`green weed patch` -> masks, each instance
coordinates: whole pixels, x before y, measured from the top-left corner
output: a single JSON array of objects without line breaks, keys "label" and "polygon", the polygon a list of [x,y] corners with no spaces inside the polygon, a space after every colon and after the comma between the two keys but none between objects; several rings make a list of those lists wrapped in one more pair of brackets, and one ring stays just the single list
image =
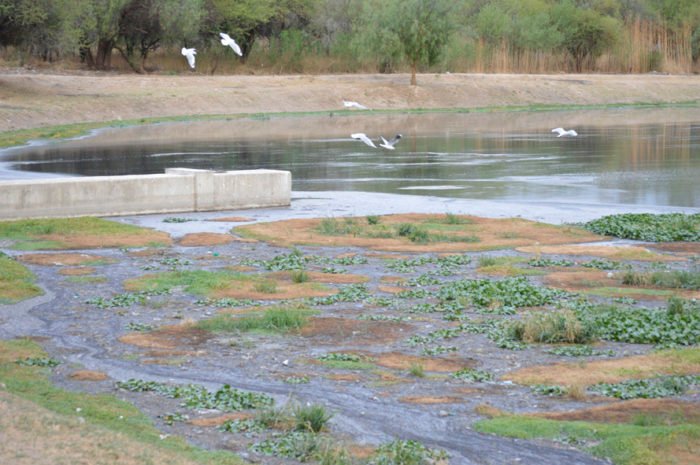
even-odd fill
[{"label": "green weed patch", "polygon": [[652,426],[646,426],[630,424],[612,424],[577,421],[559,421],[523,416],[511,416],[507,415],[477,422],[474,426],[476,431],[523,439],[543,438],[557,441],[567,445],[573,445],[591,452],[596,456],[610,459],[617,465],[662,465],[668,463],[674,449],[690,451],[697,447],[700,437],[700,426],[691,424]]},{"label": "green weed patch", "polygon": [[276,306],[265,310],[261,315],[253,315],[238,317],[226,314],[219,315],[209,319],[199,321],[196,325],[197,328],[208,331],[219,332],[230,332],[234,331],[247,332],[253,331],[273,333],[283,333],[302,328],[308,321],[308,317],[316,312],[306,307],[292,306]]},{"label": "green weed patch", "polygon": [[0,305],[13,303],[43,294],[43,290],[35,284],[35,275],[23,265],[10,257],[0,252]]},{"label": "green weed patch", "polygon": [[684,214],[680,213],[660,214],[622,214],[605,216],[584,224],[584,228],[594,233],[628,239],[656,242],[686,241],[691,242],[700,241],[700,214]]}]

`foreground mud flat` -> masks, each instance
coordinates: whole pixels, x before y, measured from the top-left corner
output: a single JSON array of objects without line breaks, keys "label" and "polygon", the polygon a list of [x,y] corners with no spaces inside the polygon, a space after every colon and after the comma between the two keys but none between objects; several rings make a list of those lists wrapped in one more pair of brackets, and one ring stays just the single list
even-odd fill
[{"label": "foreground mud flat", "polygon": [[[51,369],[51,380],[66,389],[89,393],[110,393],[127,400],[146,413],[164,435],[181,436],[205,448],[231,450],[252,461],[295,463],[319,458],[309,451],[308,431],[289,433],[304,406],[320,406],[332,416],[320,433],[335,447],[345,447],[356,461],[371,457],[377,447],[398,440],[414,440],[435,451],[428,460],[458,464],[553,463],[605,463],[601,437],[579,438],[573,432],[541,440],[516,440],[479,432],[499,432],[498,423],[542,420],[600,422],[606,424],[634,423],[642,417],[668,425],[696,425],[700,414],[696,375],[700,372],[696,345],[700,332],[692,309],[682,310],[700,296],[697,287],[665,286],[646,278],[659,270],[669,273],[697,273],[698,242],[655,244],[612,240],[572,226],[555,226],[518,219],[489,219],[456,215],[408,215],[293,220],[242,226],[225,233],[199,232],[172,239],[160,233],[95,236],[56,234],[23,242],[23,249],[50,248],[61,250],[18,251],[18,240],[3,242],[4,251],[35,273],[45,295],[2,307],[0,338],[33,337],[60,364]],[[660,399],[623,400],[614,397],[615,387],[628,381],[660,378],[685,385],[672,396]],[[679,464],[697,460],[697,436],[680,434],[665,450]],[[615,320],[613,315],[639,312],[660,317],[657,337],[637,319]],[[249,218],[218,217],[210,229],[231,228]],[[208,221],[184,216],[164,218],[168,223],[183,224]],[[681,304],[678,316],[669,317],[668,298]],[[616,327],[639,324],[636,336]],[[547,314],[555,316],[554,330],[545,330]],[[278,420],[263,420],[274,404]]]}]

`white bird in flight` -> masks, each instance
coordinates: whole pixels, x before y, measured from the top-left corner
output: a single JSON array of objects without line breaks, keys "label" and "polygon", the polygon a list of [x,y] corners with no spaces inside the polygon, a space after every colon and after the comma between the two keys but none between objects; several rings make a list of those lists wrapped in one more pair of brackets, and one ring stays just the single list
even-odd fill
[{"label": "white bird in flight", "polygon": [[220,32],[221,40],[221,44],[225,46],[230,46],[235,53],[239,56],[242,56],[242,52],[239,45],[227,34],[222,32]]},{"label": "white bird in flight", "polygon": [[395,150],[395,146],[399,141],[402,137],[402,135],[401,134],[397,134],[394,138],[389,141],[387,141],[383,136],[379,136],[382,142],[379,146],[386,149],[391,150]]},{"label": "white bird in flight", "polygon": [[575,130],[571,129],[572,130],[565,130],[564,128],[558,127],[559,128],[552,129],[551,133],[552,132],[554,132],[558,133],[557,137],[568,136],[577,136],[578,134]]},{"label": "white bird in flight", "polygon": [[196,49],[192,48],[187,48],[183,47],[181,51],[181,54],[186,57],[190,68],[194,69],[195,67],[195,61]]},{"label": "white bird in flight", "polygon": [[377,148],[375,144],[372,141],[366,134],[362,133],[355,133],[350,136],[354,139],[359,140],[363,142],[367,145],[374,148]]},{"label": "white bird in flight", "polygon": [[356,108],[362,110],[368,110],[369,108],[357,102],[353,101],[349,101],[343,100],[343,103],[344,107],[349,108]]}]

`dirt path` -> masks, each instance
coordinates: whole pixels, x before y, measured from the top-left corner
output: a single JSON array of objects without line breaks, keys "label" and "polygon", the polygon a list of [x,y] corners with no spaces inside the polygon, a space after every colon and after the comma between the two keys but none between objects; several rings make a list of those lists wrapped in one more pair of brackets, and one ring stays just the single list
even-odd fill
[{"label": "dirt path", "polygon": [[599,104],[648,102],[665,103],[694,101],[700,97],[700,76],[672,75],[544,75],[428,74],[419,76],[417,87],[408,86],[409,75],[354,75],[226,76],[182,75],[178,76],[86,73],[74,74],[45,74],[12,69],[0,70],[0,131],[73,123],[165,116],[335,110],[342,109],[342,99],[356,100],[374,109],[435,108],[473,108],[480,107],[543,104]]}]

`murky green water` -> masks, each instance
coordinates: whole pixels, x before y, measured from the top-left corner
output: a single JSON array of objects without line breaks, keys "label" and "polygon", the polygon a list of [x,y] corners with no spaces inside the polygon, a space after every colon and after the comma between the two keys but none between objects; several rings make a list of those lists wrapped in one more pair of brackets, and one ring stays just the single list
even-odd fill
[{"label": "murky green water", "polygon": [[[283,131],[274,121],[178,124],[155,136],[162,128],[146,128],[114,138],[114,133],[72,143],[33,147],[0,155],[5,168],[27,172],[93,176],[153,173],[161,173],[166,167],[185,167],[227,170],[266,168],[290,170],[293,176],[293,189],[307,191],[365,191],[483,199],[513,199],[536,202],[612,203],[657,206],[700,207],[700,116],[679,122],[630,123],[631,113],[621,113],[619,118],[609,116],[602,124],[594,114],[574,126],[580,136],[573,138],[558,138],[550,131],[558,117],[568,122],[577,120],[568,115],[516,114],[489,115],[480,118],[474,115],[427,115],[344,118],[328,118],[322,122],[301,118],[285,122]],[[371,148],[349,138],[349,134],[360,130],[378,138],[380,129],[387,138],[398,131],[405,136],[394,152]]]}]

